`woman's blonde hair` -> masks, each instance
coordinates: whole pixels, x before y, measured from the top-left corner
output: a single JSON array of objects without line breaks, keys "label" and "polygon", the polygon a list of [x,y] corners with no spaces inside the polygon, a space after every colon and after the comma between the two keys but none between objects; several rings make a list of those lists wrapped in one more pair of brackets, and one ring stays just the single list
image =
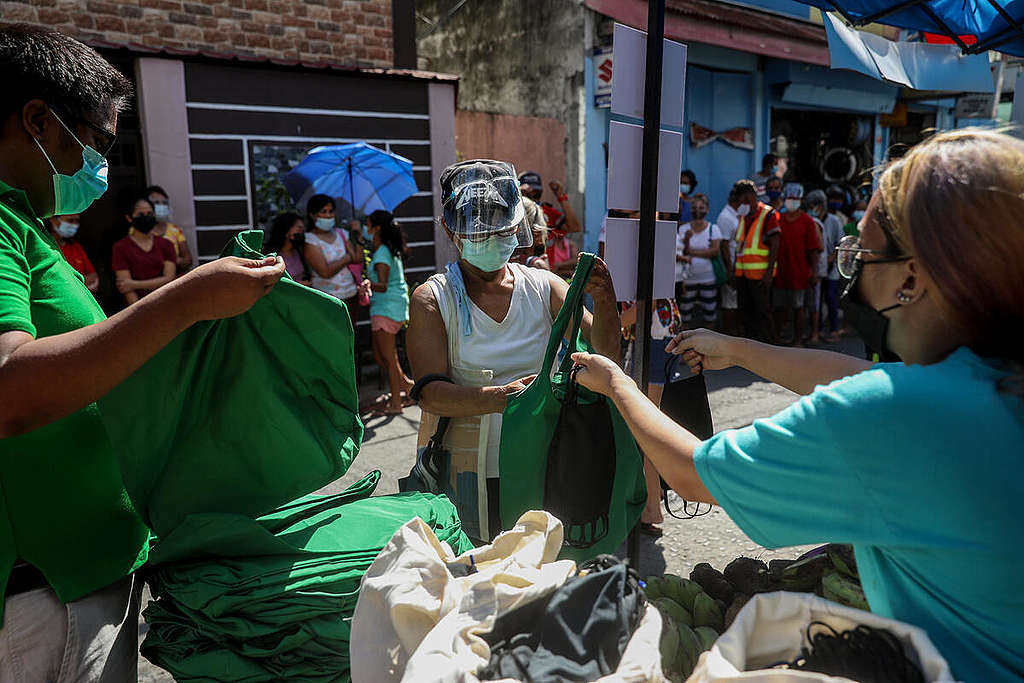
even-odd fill
[{"label": "woman's blonde hair", "polygon": [[878,187],[881,203],[881,225],[898,250],[913,255],[935,283],[946,320],[969,340],[967,345],[981,356],[1009,361],[1014,367],[1015,383],[1019,385],[1024,367],[1024,141],[999,131],[971,129],[939,133],[915,148],[883,173]]}]

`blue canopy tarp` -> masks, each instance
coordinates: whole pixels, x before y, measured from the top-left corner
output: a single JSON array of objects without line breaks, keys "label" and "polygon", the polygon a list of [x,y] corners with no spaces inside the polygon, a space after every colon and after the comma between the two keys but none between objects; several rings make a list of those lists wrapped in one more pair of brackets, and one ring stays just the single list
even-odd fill
[{"label": "blue canopy tarp", "polygon": [[875,78],[918,90],[968,92],[994,92],[994,85],[987,54],[963,54],[956,45],[937,45],[919,42],[894,42],[875,34],[850,28],[836,13],[825,13],[825,24],[829,47],[831,68],[856,71]]},{"label": "blue canopy tarp", "polygon": [[901,28],[939,34],[953,40],[965,54],[979,54],[991,49],[1017,56],[1024,56],[1024,0],[798,0],[823,10],[837,12],[856,27],[876,22]]}]

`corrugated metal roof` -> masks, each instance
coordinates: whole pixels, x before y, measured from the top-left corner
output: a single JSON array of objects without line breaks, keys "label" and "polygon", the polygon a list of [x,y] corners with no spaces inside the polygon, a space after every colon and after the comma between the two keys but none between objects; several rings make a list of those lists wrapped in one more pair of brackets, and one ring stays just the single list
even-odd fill
[{"label": "corrugated metal roof", "polygon": [[157,55],[166,55],[172,57],[191,57],[218,61],[237,62],[245,64],[270,64],[278,66],[323,70],[371,76],[379,76],[392,78],[456,83],[460,79],[457,75],[418,70],[360,66],[327,61],[319,62],[312,62],[299,59],[277,58],[267,56],[224,53],[198,49],[170,47],[155,47],[134,43],[115,43],[106,41],[94,40],[87,43],[96,49],[112,51],[126,51],[134,54]]}]

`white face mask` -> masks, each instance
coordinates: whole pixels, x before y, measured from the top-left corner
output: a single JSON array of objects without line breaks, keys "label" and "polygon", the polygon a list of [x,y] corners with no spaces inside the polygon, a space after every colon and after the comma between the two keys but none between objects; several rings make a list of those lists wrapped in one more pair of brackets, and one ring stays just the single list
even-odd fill
[{"label": "white face mask", "polygon": [[799,210],[801,204],[801,200],[797,199],[786,199],[785,202],[785,207],[788,212],[793,212]]},{"label": "white face mask", "polygon": [[64,239],[70,239],[76,234],[79,228],[78,224],[62,221],[55,227],[55,231]]},{"label": "white face mask", "polygon": [[749,204],[741,204],[736,210],[738,216],[743,217],[747,216],[750,212],[750,208]]},{"label": "white face mask", "polygon": [[170,216],[170,208],[168,204],[158,203],[154,205],[154,215],[158,221],[166,221]]}]

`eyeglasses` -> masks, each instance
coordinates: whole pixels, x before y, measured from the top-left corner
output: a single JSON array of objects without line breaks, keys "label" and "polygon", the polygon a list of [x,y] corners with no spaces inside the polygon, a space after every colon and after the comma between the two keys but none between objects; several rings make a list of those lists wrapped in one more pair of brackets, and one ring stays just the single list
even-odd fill
[{"label": "eyeglasses", "polygon": [[[909,260],[911,256],[890,256],[891,252],[860,248],[860,237],[849,235],[842,238],[836,248],[837,256],[836,263],[838,271],[844,278],[853,279],[858,275],[861,268],[865,263],[889,263]],[[877,255],[883,257],[863,262],[862,254]]]},{"label": "eyeglasses", "polygon": [[116,133],[95,124],[81,116],[75,114],[63,107],[50,107],[56,109],[66,116],[86,126],[93,132],[97,144],[96,151],[106,158],[116,142]]}]

